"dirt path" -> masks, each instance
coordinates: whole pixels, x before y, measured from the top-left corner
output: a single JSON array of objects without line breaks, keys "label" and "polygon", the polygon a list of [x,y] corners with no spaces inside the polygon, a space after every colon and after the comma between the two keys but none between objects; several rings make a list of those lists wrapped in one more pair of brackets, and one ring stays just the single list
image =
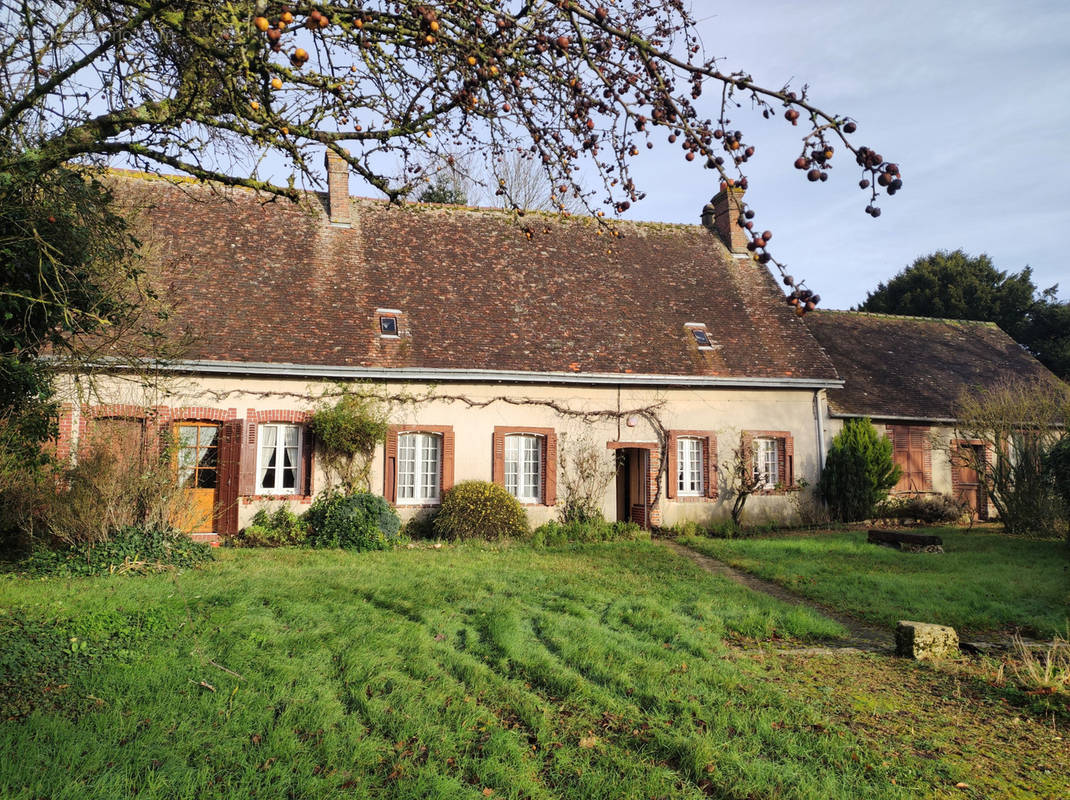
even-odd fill
[{"label": "dirt path", "polygon": [[[847,640],[836,640],[844,643],[836,647],[805,648],[816,653],[847,649],[871,652],[889,652],[894,650],[894,631],[862,622],[853,617],[806,598],[775,583],[738,570],[715,558],[699,553],[671,540],[656,540],[661,544],[695,563],[712,574],[724,577],[749,588],[793,605],[807,607],[840,623],[848,632]],[[791,651],[798,652],[798,648]]]}]

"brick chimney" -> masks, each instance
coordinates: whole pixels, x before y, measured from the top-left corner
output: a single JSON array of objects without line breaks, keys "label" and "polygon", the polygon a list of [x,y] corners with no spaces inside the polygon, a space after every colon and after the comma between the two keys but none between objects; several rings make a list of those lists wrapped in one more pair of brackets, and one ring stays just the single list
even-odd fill
[{"label": "brick chimney", "polygon": [[325,159],[325,163],[328,180],[328,209],[330,221],[333,225],[349,227],[352,222],[352,212],[349,191],[349,167],[347,162],[333,150],[327,149]]},{"label": "brick chimney", "polygon": [[746,230],[737,224],[743,199],[744,190],[736,186],[730,187],[722,182],[720,191],[702,210],[702,224],[719,236],[732,253],[747,253],[747,243],[749,239]]}]

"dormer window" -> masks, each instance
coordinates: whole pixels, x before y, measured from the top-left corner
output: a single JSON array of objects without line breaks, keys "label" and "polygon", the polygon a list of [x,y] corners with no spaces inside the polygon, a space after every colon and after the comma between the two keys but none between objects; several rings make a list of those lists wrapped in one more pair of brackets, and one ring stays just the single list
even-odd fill
[{"label": "dormer window", "polygon": [[379,330],[381,338],[400,338],[400,323],[399,319],[401,312],[394,309],[377,309],[376,313],[379,321]]},{"label": "dormer window", "polygon": [[705,323],[686,323],[685,328],[689,330],[700,350],[712,350],[716,348],[710,337],[707,329]]}]

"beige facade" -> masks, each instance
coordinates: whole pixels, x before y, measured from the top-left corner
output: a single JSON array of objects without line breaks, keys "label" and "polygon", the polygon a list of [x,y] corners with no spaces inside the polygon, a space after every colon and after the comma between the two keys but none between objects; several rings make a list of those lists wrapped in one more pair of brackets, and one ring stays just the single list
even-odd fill
[{"label": "beige facade", "polygon": [[[775,431],[789,436],[788,474],[794,484],[816,484],[820,469],[820,447],[815,395],[820,389],[790,384],[764,387],[730,386],[689,387],[485,382],[416,383],[383,381],[349,384],[348,389],[378,398],[393,425],[451,429],[453,440],[452,482],[493,479],[492,439],[496,428],[553,430],[557,438],[557,505],[567,494],[574,456],[585,449],[591,451],[604,475],[601,509],[608,520],[642,516],[637,506],[645,505],[650,523],[666,527],[685,520],[706,521],[728,518],[732,499],[728,483],[729,468],[743,435]],[[95,416],[120,416],[136,408],[169,409],[164,415],[172,421],[208,416],[221,420],[291,421],[342,391],[343,383],[287,377],[241,377],[200,375],[170,378],[150,390],[116,378],[98,383],[91,394],[67,385],[73,439],[68,452],[77,453],[77,433],[87,431],[87,420]],[[715,469],[716,496],[667,497],[666,465],[669,436],[676,431],[708,433]],[[238,498],[237,526],[246,526],[257,510],[290,503],[298,513],[329,482],[318,461],[313,460],[310,491],[292,497],[244,492]],[[797,507],[782,475],[779,485],[749,499],[746,514],[748,522],[789,521]],[[370,490],[383,494],[388,486],[385,448],[378,447],[370,471]],[[558,515],[555,506],[536,502],[527,506],[530,522],[535,526]],[[422,510],[399,499],[396,507],[403,518],[409,518]],[[649,469],[647,493],[643,498],[641,473]]]}]

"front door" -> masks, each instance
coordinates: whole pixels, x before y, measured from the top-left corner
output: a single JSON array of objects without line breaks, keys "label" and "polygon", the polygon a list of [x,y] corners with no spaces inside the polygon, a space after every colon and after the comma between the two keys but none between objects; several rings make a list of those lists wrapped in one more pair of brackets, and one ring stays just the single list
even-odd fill
[{"label": "front door", "polygon": [[184,493],[184,502],[177,523],[181,530],[190,533],[214,533],[214,513],[217,502],[219,457],[218,453],[220,426],[214,423],[184,423],[176,424],[178,478]]},{"label": "front door", "polygon": [[967,506],[974,519],[987,519],[987,505],[984,501],[983,487],[978,471],[971,465],[980,464],[983,457],[983,445],[960,443],[953,468],[956,472],[955,491],[957,500]]}]

